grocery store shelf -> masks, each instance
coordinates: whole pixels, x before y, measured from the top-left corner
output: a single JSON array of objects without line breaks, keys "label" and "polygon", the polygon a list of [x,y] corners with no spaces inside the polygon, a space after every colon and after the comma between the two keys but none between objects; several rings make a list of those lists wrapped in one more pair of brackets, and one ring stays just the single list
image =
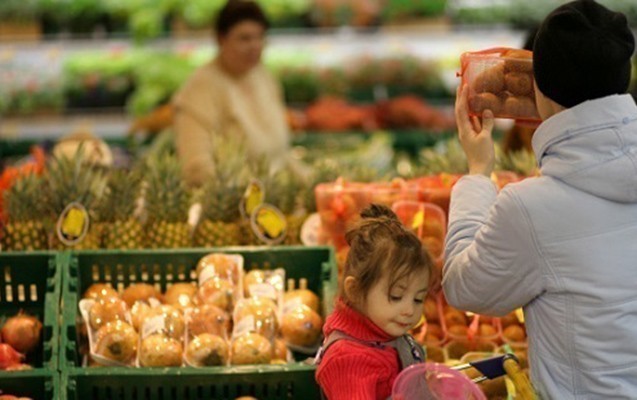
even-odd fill
[{"label": "grocery store shelf", "polygon": [[67,115],[58,115],[31,117],[22,117],[0,118],[0,139],[4,140],[17,139],[23,140],[32,139],[44,140],[47,139],[56,139],[67,134],[73,133],[81,130],[90,132],[100,137],[107,138],[115,138],[124,136],[130,125],[132,119],[120,111],[117,113],[107,113],[65,116]]},{"label": "grocery store shelf", "polygon": [[[384,55],[395,53],[408,53],[431,59],[456,56],[464,51],[497,46],[517,46],[522,42],[523,32],[506,29],[486,29],[482,28],[456,30],[439,29],[395,28],[389,27],[373,31],[359,31],[347,28],[336,30],[313,30],[307,29],[281,32],[270,35],[268,49],[273,50],[288,50],[312,55],[318,63],[327,64],[358,54]],[[126,38],[116,39],[85,39],[61,39],[49,41],[27,42],[29,41],[0,42],[0,62],[15,61],[32,65],[46,66],[47,71],[58,68],[65,56],[76,53],[99,50],[116,52],[134,48],[135,44]],[[185,38],[165,38],[154,40],[146,44],[144,48],[170,50],[180,52],[196,49],[214,49],[214,42],[208,35]]]}]

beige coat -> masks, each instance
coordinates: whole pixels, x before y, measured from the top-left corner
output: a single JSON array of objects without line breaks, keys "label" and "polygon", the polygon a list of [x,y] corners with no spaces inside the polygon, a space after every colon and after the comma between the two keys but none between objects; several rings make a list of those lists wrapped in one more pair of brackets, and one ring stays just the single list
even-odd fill
[{"label": "beige coat", "polygon": [[173,102],[176,111],[174,123],[177,150],[183,165],[185,180],[191,185],[201,185],[214,170],[211,154],[214,135],[241,136],[246,139],[248,150],[252,155],[264,154],[277,159],[285,158],[289,144],[289,131],[287,125],[282,94],[277,82],[263,65],[259,65],[242,78],[234,78],[223,71],[217,61],[212,61],[197,70],[174,97]]}]

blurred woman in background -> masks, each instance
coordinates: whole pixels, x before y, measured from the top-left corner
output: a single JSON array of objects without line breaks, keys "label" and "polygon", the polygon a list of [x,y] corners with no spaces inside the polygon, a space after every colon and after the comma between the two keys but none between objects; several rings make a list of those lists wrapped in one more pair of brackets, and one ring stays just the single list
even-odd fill
[{"label": "blurred woman in background", "polygon": [[261,61],[269,23],[261,8],[253,1],[229,0],[217,17],[215,28],[218,47],[218,53],[215,59],[198,69],[181,88],[173,99],[177,151],[183,166],[184,178],[191,186],[200,186],[213,172],[212,148],[215,136],[222,135],[244,138],[249,155],[266,155],[275,160],[284,160],[289,146],[289,135],[282,92],[278,82],[266,69]]}]

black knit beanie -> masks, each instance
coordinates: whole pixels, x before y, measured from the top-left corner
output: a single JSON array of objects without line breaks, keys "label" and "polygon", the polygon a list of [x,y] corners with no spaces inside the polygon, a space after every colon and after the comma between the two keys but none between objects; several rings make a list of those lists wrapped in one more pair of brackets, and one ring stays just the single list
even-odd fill
[{"label": "black knit beanie", "polygon": [[548,15],[540,26],[533,48],[533,58],[535,79],[538,87],[545,96],[565,107],[569,108],[586,101],[611,95],[625,93],[628,88],[631,74],[631,57],[635,48],[634,38],[624,15],[610,10],[592,0],[578,0],[560,6]]}]

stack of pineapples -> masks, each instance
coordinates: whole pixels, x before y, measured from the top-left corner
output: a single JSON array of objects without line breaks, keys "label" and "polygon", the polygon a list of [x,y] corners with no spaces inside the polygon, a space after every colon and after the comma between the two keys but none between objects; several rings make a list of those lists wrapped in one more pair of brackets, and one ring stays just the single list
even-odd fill
[{"label": "stack of pineapples", "polygon": [[[84,156],[84,148],[80,147],[73,157],[53,157],[48,167],[44,187],[46,194],[46,211],[55,223],[70,204],[76,202],[85,207],[89,217],[89,227],[85,237],[71,248],[76,250],[91,249],[99,249],[101,245],[101,232],[100,225],[95,223],[97,215],[96,209],[98,201],[104,191],[105,183],[104,171],[87,163]],[[59,239],[56,232],[52,232],[51,245],[52,249],[62,250],[68,248]]]},{"label": "stack of pineapples", "polygon": [[242,142],[225,138],[218,138],[213,147],[213,161],[215,168],[212,175],[203,187],[199,201],[201,205],[201,215],[194,232],[193,242],[196,247],[215,247],[239,245],[243,239],[241,215],[239,206],[243,195],[249,182],[249,172],[246,162],[244,146]]},{"label": "stack of pineapples", "polygon": [[19,178],[5,194],[4,198],[8,219],[4,227],[1,243],[3,251],[26,251],[43,250],[48,248],[48,230],[46,226],[45,211],[42,193],[43,179],[35,174],[30,174]]},{"label": "stack of pineapples", "polygon": [[182,179],[180,163],[174,155],[166,154],[149,160],[146,170],[146,188],[144,197],[146,214],[146,247],[151,248],[180,248],[189,247],[191,243],[191,231],[188,219],[192,196]]},{"label": "stack of pineapples", "polygon": [[107,249],[133,249],[142,248],[143,229],[139,220],[135,215],[137,203],[141,195],[142,184],[141,173],[137,170],[130,171],[122,170],[115,170],[110,173],[104,195],[99,205],[99,214],[103,235],[103,246]]}]

